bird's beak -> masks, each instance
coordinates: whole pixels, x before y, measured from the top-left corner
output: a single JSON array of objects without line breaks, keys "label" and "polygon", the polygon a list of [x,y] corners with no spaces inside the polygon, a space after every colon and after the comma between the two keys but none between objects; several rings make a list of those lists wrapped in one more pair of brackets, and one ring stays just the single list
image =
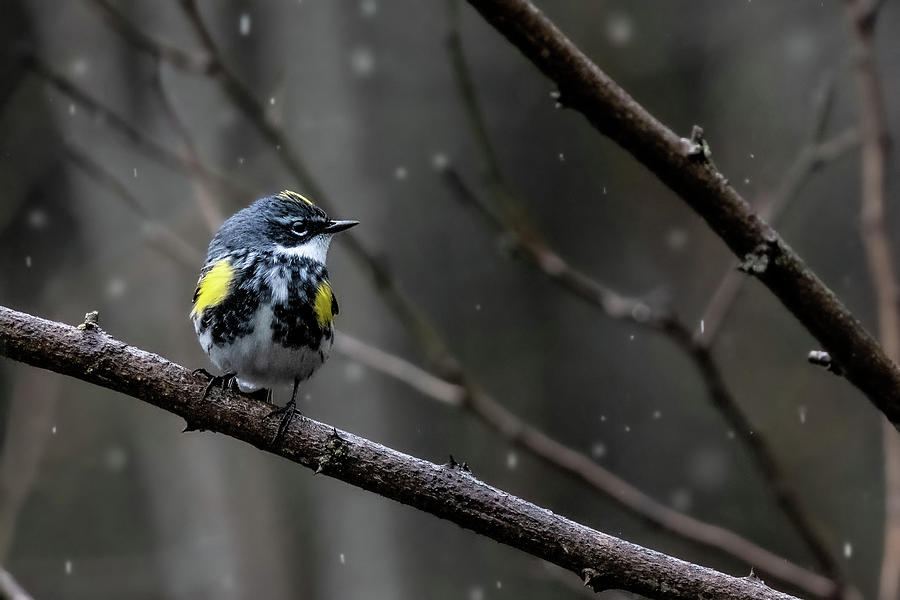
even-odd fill
[{"label": "bird's beak", "polygon": [[333,234],[350,228],[360,223],[354,220],[330,220],[322,230],[322,233],[328,233]]}]

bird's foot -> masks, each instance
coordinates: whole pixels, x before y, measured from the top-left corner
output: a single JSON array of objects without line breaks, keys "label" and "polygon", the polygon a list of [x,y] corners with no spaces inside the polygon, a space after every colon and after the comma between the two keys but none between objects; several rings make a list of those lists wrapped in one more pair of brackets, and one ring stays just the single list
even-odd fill
[{"label": "bird's foot", "polygon": [[246,395],[258,401],[262,401],[268,404],[273,404],[273,394],[271,389],[262,388]]},{"label": "bird's foot", "polygon": [[205,369],[201,368],[192,371],[192,374],[202,374],[208,377],[209,380],[203,394],[201,399],[204,400],[208,397],[210,390],[215,387],[218,387],[223,390],[228,389],[234,385],[236,376],[236,373],[229,373],[219,376],[214,376]]},{"label": "bird's foot", "polygon": [[297,410],[295,400],[291,399],[286,405],[274,409],[268,414],[266,418],[270,418],[276,415],[281,415],[281,417],[278,429],[271,443],[274,445],[283,437],[295,415],[303,419],[302,414]]}]

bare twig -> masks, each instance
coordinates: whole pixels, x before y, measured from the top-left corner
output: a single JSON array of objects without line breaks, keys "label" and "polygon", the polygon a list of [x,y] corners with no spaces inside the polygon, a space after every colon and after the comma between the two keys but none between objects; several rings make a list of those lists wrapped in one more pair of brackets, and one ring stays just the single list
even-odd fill
[{"label": "bare twig", "polygon": [[677,135],[658,121],[583,54],[540,10],[527,0],[468,0],[477,10],[558,85],[562,103],[584,114],[595,127],[630,152],[694,209],[726,243],[750,273],[768,287],[822,345],[844,367],[846,375],[896,427],[900,427],[900,371],[871,336],[837,298],[770,226],[752,212],[746,202],[711,163],[706,152],[694,153],[692,144]]},{"label": "bare twig", "polygon": [[727,598],[790,599],[787,595],[772,590],[756,577],[735,578],[650,550],[588,528],[487,485],[458,467],[430,463],[312,420],[295,421],[276,445],[271,444],[279,422],[268,418],[269,404],[230,391],[212,390],[208,401],[203,398],[206,379],[162,358],[112,338],[94,324],[71,327],[0,307],[0,354],[37,367],[49,369],[138,398],[184,418],[190,428],[220,432],[324,474],[435,515],[570,570],[595,589],[625,589],[651,597],[673,599],[704,597]]},{"label": "bare twig", "polygon": [[[887,155],[890,149],[890,140],[881,81],[875,61],[874,36],[880,2],[872,0],[846,0],[847,10],[855,37],[856,78],[859,97],[859,115],[862,140],[861,177],[861,216],[863,241],[876,298],[880,340],[888,356],[896,362],[900,360],[900,313],[898,309],[898,286],[890,237],[885,220],[886,202],[885,192],[886,184]],[[883,446],[885,469],[885,520],[883,550],[879,582],[879,600],[896,600],[900,595],[900,439],[886,422],[883,433]]]}]

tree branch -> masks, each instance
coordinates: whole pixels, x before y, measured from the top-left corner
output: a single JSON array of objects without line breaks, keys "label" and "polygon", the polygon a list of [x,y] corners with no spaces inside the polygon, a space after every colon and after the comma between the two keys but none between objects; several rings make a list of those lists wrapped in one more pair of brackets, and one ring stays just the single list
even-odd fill
[{"label": "tree branch", "polygon": [[541,71],[558,85],[562,104],[580,111],[595,128],[615,141],[634,156],[696,211],[723,240],[741,261],[746,270],[766,285],[839,363],[845,374],[896,427],[900,427],[900,371],[858,321],[771,227],[752,212],[748,204],[714,167],[702,139],[684,140],[658,121],[593,63],[528,0],[468,0],[476,9],[531,60]]},{"label": "tree branch", "polygon": [[553,563],[579,575],[595,590],[623,589],[655,598],[788,599],[792,597],[772,590],[756,577],[733,577],[670,557],[585,527],[483,483],[457,464],[439,465],[409,456],[368,440],[309,419],[294,422],[275,446],[271,442],[278,427],[278,420],[268,419],[269,405],[230,391],[212,390],[208,399],[202,399],[207,379],[157,355],[135,348],[109,336],[90,318],[77,328],[0,307],[0,354],[31,365],[64,374],[132,396],[184,418],[190,429],[203,429],[223,433],[321,473],[432,514]]}]

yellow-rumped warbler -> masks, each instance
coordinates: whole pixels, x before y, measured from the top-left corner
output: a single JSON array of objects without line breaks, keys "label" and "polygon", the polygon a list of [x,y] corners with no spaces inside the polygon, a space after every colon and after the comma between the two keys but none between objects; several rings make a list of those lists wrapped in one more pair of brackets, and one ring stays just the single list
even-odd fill
[{"label": "yellow-rumped warbler", "polygon": [[193,298],[193,308],[190,314],[200,343],[210,359],[225,375],[211,378],[210,386],[217,383],[227,386],[234,382],[242,392],[262,391],[270,401],[272,386],[293,382],[293,392],[288,405],[269,414],[283,414],[276,439],[284,433],[296,409],[296,397],[299,384],[310,377],[326,360],[333,344],[333,320],[338,311],[338,304],[329,282],[325,261],[332,235],[356,225],[357,221],[330,220],[325,212],[302,195],[286,190],[274,195],[262,198],[230,217],[213,237]]}]

